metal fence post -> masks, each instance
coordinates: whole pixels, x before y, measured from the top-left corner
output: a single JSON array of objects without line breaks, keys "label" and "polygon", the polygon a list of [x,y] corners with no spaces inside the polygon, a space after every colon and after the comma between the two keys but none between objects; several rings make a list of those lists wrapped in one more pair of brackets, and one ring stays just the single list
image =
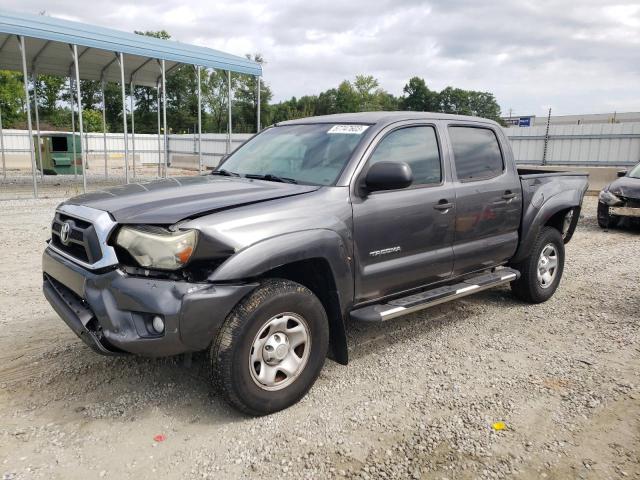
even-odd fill
[{"label": "metal fence post", "polygon": [[198,109],[198,145],[199,167],[199,173],[202,174],[203,168],[202,145],[202,119],[201,86],[201,67],[196,65],[197,85]]},{"label": "metal fence post", "polygon": [[226,152],[228,155],[231,151],[231,145],[232,123],[232,111],[231,88],[231,71],[229,70],[227,71],[228,93],[228,122],[227,141],[227,145]]},{"label": "metal fence post", "polygon": [[161,103],[160,84],[158,83],[156,87],[157,93],[157,127],[158,135],[157,133],[158,147],[158,177],[161,177],[162,152],[161,135]]},{"label": "metal fence post", "polygon": [[168,168],[169,164],[168,155],[169,150],[168,139],[167,123],[166,106],[166,73],[165,62],[164,58],[161,62],[162,76],[162,95],[163,117],[164,139],[164,177],[166,178],[168,174]]},{"label": "metal fence post", "polygon": [[104,78],[101,81],[102,110],[103,135],[104,167],[105,177],[105,181],[108,177],[107,152],[106,120],[106,112],[105,89],[105,83]]},{"label": "metal fence post", "polygon": [[544,145],[542,161],[542,165],[546,165],[547,149],[548,149],[549,135],[550,122],[551,112],[551,108],[549,108],[546,126],[546,128],[544,140]]},{"label": "metal fence post", "polygon": [[36,163],[39,157],[40,161],[40,166],[41,178],[44,182],[44,175],[43,162],[41,148],[40,124],[39,120],[38,97],[38,90],[37,85],[38,77],[35,68],[33,68],[32,73],[32,78],[34,98],[34,108],[36,128],[37,148],[38,156],[37,154]]},{"label": "metal fence post", "polygon": [[77,153],[75,131],[75,107],[72,76],[70,71],[69,80],[69,86],[70,102],[71,112],[72,134],[72,146],[73,158],[74,180],[78,179],[77,178],[77,170],[76,157]]},{"label": "metal fence post", "polygon": [[256,76],[257,80],[257,119],[256,121],[257,125],[256,132],[259,133],[261,129],[261,78],[260,76]]},{"label": "metal fence post", "polygon": [[19,46],[21,53],[22,61],[23,79],[25,94],[25,101],[27,117],[27,121],[29,134],[30,150],[32,169],[32,177],[34,198],[38,198],[38,190],[36,176],[36,167],[34,146],[33,137],[31,117],[30,98],[28,86],[28,76],[26,58],[26,50],[24,36],[21,35],[18,37],[19,41]]},{"label": "metal fence post", "polygon": [[125,183],[128,184],[129,182],[129,163],[128,140],[127,124],[126,103],[125,78],[124,71],[124,56],[122,52],[118,52],[118,60],[120,65],[121,79],[121,91],[123,111],[124,150],[125,162]]},{"label": "metal fence post", "polygon": [[78,110],[78,114],[79,132],[80,134],[83,170],[82,169],[83,185],[83,192],[86,192],[87,187],[86,172],[88,166],[86,146],[82,148],[82,140],[84,131],[83,126],[83,115],[81,99],[81,91],[77,45],[73,44],[72,48],[74,59],[76,83]]},{"label": "metal fence post", "polygon": [[6,162],[5,153],[4,138],[4,134],[2,124],[2,117],[1,108],[0,111],[0,149],[2,158],[3,174],[3,180],[6,180]]},{"label": "metal fence post", "polygon": [[134,90],[135,86],[132,80],[130,84],[130,98],[131,120],[131,124],[132,146],[132,153],[133,173],[133,177],[135,181],[136,175],[136,161],[135,134],[134,111],[135,106],[134,97]]}]

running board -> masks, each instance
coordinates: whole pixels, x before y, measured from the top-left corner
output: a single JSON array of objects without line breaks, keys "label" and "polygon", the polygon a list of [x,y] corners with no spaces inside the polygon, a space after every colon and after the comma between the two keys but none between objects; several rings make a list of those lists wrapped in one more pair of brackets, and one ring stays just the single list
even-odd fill
[{"label": "running board", "polygon": [[480,274],[455,284],[436,288],[393,300],[384,303],[371,305],[354,310],[350,314],[351,319],[358,321],[373,322],[382,322],[450,301],[517,280],[521,276],[517,270],[505,267],[498,269],[493,272]]}]

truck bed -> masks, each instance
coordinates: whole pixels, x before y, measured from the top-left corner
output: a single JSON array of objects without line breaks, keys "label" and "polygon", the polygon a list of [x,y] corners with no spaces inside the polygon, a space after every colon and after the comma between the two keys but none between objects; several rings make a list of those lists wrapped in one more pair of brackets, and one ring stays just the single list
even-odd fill
[{"label": "truck bed", "polygon": [[535,169],[517,168],[522,187],[524,212],[523,221],[527,211],[527,207],[533,207],[536,209],[553,197],[557,195],[568,195],[573,192],[581,197],[587,189],[588,183],[588,174],[580,172],[569,172]]},{"label": "truck bed", "polygon": [[517,168],[518,173],[521,179],[539,178],[543,177],[566,176],[573,176],[588,177],[588,174],[584,172],[560,171],[555,170],[541,169],[521,168]]}]

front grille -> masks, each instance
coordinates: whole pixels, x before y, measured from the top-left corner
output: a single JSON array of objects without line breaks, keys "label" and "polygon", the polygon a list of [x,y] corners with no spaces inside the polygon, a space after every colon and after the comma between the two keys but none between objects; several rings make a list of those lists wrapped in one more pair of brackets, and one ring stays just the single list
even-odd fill
[{"label": "front grille", "polygon": [[[85,263],[93,264],[99,261],[102,257],[102,253],[98,236],[92,223],[82,219],[74,217],[58,212],[57,211],[52,226],[52,235],[51,244],[57,249]],[[61,231],[64,224],[69,224],[69,233],[67,241],[63,242],[61,238]]]},{"label": "front grille", "polygon": [[625,203],[625,206],[631,208],[640,208],[640,199],[634,199],[626,197],[622,197]]}]

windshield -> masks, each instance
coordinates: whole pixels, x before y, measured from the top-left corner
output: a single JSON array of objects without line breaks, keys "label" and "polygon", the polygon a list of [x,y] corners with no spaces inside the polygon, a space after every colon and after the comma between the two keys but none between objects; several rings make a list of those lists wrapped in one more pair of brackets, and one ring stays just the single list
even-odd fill
[{"label": "windshield", "polygon": [[249,141],[237,150],[220,165],[218,169],[230,174],[265,176],[272,181],[275,177],[301,183],[320,185],[330,185],[334,184],[368,127],[367,125],[319,124],[276,126],[266,130]]},{"label": "windshield", "polygon": [[627,176],[633,178],[639,178],[640,180],[640,163],[633,168],[631,170],[628,174]]}]

